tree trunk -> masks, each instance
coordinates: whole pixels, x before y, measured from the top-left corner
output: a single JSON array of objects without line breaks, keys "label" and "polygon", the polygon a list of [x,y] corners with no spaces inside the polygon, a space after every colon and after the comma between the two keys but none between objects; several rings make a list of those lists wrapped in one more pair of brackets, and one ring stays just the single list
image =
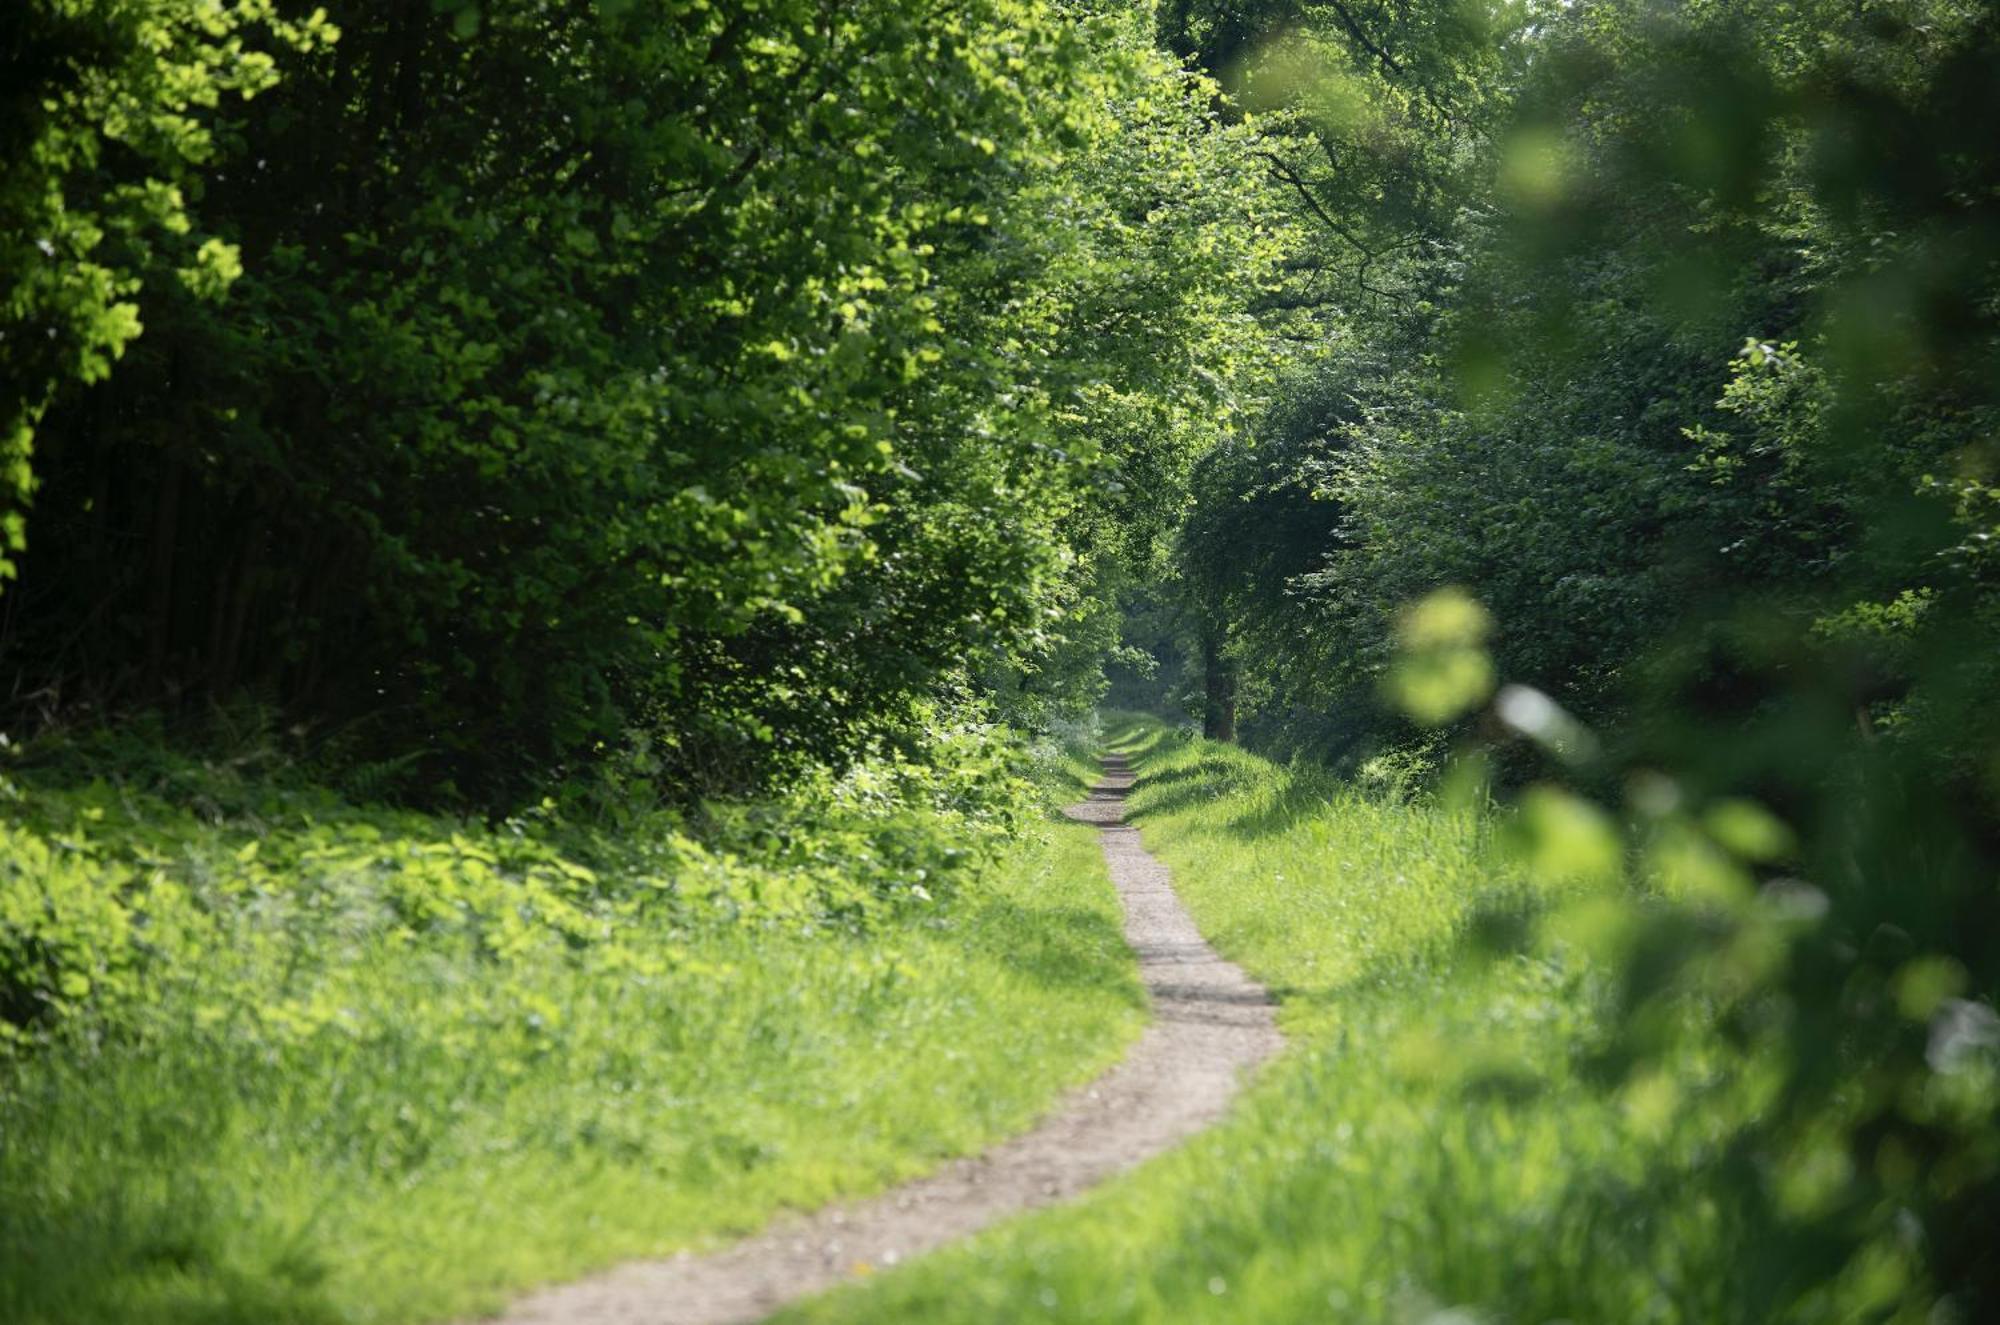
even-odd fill
[{"label": "tree trunk", "polygon": [[224,699],[236,689],[241,671],[245,630],[257,588],[265,532],[263,520],[253,504],[253,511],[243,537],[233,583],[228,596],[219,649],[213,662],[212,693],[215,698]]},{"label": "tree trunk", "polygon": [[1220,627],[1210,626],[1203,631],[1204,709],[1203,734],[1207,739],[1232,743],[1235,739],[1237,674],[1234,660],[1226,656],[1224,634]]},{"label": "tree trunk", "polygon": [[178,462],[168,459],[156,490],[152,550],[149,569],[150,579],[146,616],[147,648],[145,687],[155,698],[169,698],[175,689],[168,673],[174,616],[175,556],[180,537],[180,510],[183,476]]}]

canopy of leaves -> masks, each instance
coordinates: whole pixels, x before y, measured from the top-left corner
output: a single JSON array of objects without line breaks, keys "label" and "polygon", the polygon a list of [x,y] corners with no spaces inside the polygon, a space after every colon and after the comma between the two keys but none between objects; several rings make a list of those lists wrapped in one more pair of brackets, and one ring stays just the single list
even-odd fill
[{"label": "canopy of leaves", "polygon": [[[1172,526],[1190,459],[1225,426],[1258,329],[1243,313],[1273,245],[1238,163],[1248,144],[1215,125],[1201,81],[1175,71],[1131,16],[1079,17],[1034,0],[703,3],[335,5],[332,19],[283,19],[271,4],[154,3],[29,9],[13,42],[58,98],[7,157],[6,256],[10,401],[15,533],[31,485],[34,543],[5,628],[12,689],[51,708],[264,695],[360,758],[418,752],[429,789],[504,796],[613,742],[642,739],[670,786],[742,787],[854,754],[956,674],[1044,678],[1042,703],[1077,703],[1092,669],[1050,661],[1082,637],[1102,577]],[[113,149],[120,121],[144,113],[175,131]],[[47,410],[32,480],[25,429]]]}]

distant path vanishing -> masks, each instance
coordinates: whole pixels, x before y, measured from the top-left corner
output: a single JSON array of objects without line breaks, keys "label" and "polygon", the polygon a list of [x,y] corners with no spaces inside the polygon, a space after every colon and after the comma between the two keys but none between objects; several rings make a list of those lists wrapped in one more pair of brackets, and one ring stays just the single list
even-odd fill
[{"label": "distant path vanishing", "polygon": [[497,1318],[507,1325],[732,1325],[759,1320],[784,1304],[846,1280],[861,1266],[885,1267],[940,1247],[1011,1214],[1065,1200],[1185,1139],[1222,1116],[1245,1071],[1271,1057],[1281,1043],[1269,994],[1207,945],[1172,890],[1167,869],[1142,848],[1138,831],[1124,823],[1123,799],[1135,780],[1123,756],[1105,756],[1105,776],[1086,801],[1065,811],[1070,818],[1099,826],[1109,873],[1124,906],[1124,935],[1135,953],[1155,1017],[1123,1061],[1096,1080],[1066,1095],[1032,1131],[864,1201],[776,1219],[764,1231],[712,1253],[629,1263],[602,1274],[531,1294]]}]

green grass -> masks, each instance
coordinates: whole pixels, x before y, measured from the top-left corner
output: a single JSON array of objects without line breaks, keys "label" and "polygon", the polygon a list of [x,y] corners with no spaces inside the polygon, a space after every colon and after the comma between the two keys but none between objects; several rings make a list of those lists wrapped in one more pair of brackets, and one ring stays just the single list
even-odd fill
[{"label": "green grass", "polygon": [[810,832],[768,815],[740,831],[762,854],[712,852],[657,821],[609,842],[522,822],[491,826],[352,806],[311,790],[210,786],[167,791],[99,782],[17,788],[0,859],[0,974],[31,1029],[0,1056],[0,1319],[15,1325],[421,1321],[473,1313],[525,1285],[750,1230],[780,1209],[878,1189],[1024,1126],[1054,1094],[1114,1061],[1143,1019],[1142,1001],[1092,833],[1042,821],[973,864],[957,841],[974,827],[898,793],[891,808],[821,807]]},{"label": "green grass", "polygon": [[1491,821],[1474,813],[1368,797],[1311,771],[1287,771],[1238,750],[1180,738],[1154,725],[1127,722],[1114,732],[1142,770],[1132,809],[1206,935],[1280,995],[1282,1024],[1294,1041],[1221,1126],[1071,1206],[1012,1222],[961,1247],[792,1309],[785,1322],[1005,1322],[1584,1321],[1747,1321],[1741,1284],[1722,1270],[1729,1230],[1687,1162],[1723,1139],[1699,1118],[1674,1120],[1669,1096],[1605,1088],[1592,1076],[1603,993],[1574,956],[1507,938],[1550,894],[1494,860]]}]

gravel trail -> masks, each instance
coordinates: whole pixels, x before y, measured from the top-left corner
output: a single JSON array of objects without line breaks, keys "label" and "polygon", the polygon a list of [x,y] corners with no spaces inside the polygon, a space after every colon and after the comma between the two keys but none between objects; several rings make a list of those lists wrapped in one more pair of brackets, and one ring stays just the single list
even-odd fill
[{"label": "gravel trail", "polygon": [[1123,799],[1135,780],[1122,756],[1106,756],[1104,778],[1085,801],[1066,810],[1069,817],[1098,826],[1111,877],[1124,905],[1124,930],[1151,1000],[1153,1020],[1120,1064],[1061,1099],[1031,1131],[869,1199],[779,1218],[758,1234],[713,1252],[625,1264],[597,1276],[535,1292],[496,1319],[508,1325],[738,1325],[760,1319],[789,1301],[835,1285],[866,1267],[884,1268],[954,1241],[1012,1214],[1066,1200],[1185,1139],[1221,1117],[1245,1073],[1281,1047],[1267,992],[1206,944],[1172,890],[1167,869],[1143,849],[1137,830],[1124,824]]}]

